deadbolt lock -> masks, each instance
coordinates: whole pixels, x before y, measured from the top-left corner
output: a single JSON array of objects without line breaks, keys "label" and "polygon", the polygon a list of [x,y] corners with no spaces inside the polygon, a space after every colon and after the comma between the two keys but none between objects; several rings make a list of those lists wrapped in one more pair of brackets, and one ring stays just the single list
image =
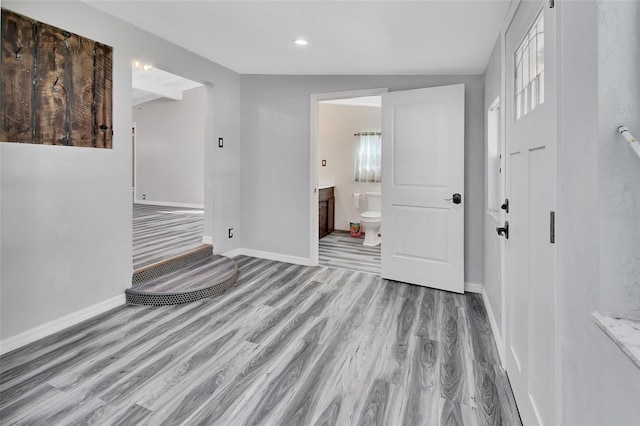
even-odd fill
[{"label": "deadbolt lock", "polygon": [[504,202],[501,206],[501,209],[505,210],[506,213],[509,213],[509,200],[507,199],[506,198]]},{"label": "deadbolt lock", "polygon": [[497,227],[496,230],[498,234],[498,235],[503,236],[507,239],[509,239],[509,225],[508,221],[505,221],[504,227]]}]

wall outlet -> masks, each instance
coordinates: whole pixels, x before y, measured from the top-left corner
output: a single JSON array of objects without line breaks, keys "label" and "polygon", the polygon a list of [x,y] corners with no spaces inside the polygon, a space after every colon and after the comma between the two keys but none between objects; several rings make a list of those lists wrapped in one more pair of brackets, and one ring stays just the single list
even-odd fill
[{"label": "wall outlet", "polygon": [[229,228],[228,231],[228,238],[233,238],[233,228]]},{"label": "wall outlet", "polygon": [[146,200],[146,194],[142,194],[142,200]]}]

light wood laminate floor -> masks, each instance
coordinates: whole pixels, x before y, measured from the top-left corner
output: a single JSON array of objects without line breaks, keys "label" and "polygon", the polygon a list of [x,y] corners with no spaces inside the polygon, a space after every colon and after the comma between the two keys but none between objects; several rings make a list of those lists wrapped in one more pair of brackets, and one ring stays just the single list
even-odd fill
[{"label": "light wood laminate floor", "polygon": [[290,425],[518,425],[519,420],[507,378],[499,363],[481,297],[473,294],[460,295],[383,280],[372,274],[322,267],[306,267],[247,257],[237,257],[240,273],[238,284],[220,296],[185,305],[162,307],[124,306],[0,357],[0,424],[89,424]]},{"label": "light wood laminate floor", "polygon": [[381,252],[381,246],[368,247],[363,245],[364,238],[352,238],[349,233],[344,231],[335,231],[319,240],[319,265],[324,266],[333,267],[358,271],[380,274]]},{"label": "light wood laminate floor", "polygon": [[133,209],[133,270],[138,269],[196,248],[202,244],[202,238],[204,230],[204,213],[202,209],[196,209],[150,205],[134,204]]}]

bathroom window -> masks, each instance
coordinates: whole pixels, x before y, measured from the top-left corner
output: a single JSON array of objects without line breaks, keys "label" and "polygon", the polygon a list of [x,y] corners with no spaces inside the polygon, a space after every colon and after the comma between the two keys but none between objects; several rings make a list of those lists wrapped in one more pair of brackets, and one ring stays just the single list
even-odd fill
[{"label": "bathroom window", "polygon": [[515,105],[516,121],[544,102],[544,22],[542,11],[538,16],[515,52]]},{"label": "bathroom window", "polygon": [[358,133],[354,135],[358,138],[356,148],[354,170],[354,179],[356,182],[371,183],[381,183],[381,132],[367,132],[365,133]]}]

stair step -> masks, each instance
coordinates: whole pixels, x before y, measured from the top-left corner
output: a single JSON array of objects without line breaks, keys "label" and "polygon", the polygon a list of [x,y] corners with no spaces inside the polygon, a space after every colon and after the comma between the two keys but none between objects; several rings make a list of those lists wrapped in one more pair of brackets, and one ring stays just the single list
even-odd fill
[{"label": "stair step", "polygon": [[198,247],[167,259],[162,260],[144,267],[134,270],[132,276],[132,285],[136,286],[181,269],[197,261],[208,257],[213,254],[213,246],[209,244],[203,244]]},{"label": "stair step", "polygon": [[220,294],[236,283],[238,275],[238,269],[236,264],[233,260],[223,256],[210,254],[209,256],[197,260],[181,268],[172,270],[164,275],[155,277],[134,286],[125,291],[127,303],[137,305],[151,305],[156,306],[182,304],[191,302]]}]

